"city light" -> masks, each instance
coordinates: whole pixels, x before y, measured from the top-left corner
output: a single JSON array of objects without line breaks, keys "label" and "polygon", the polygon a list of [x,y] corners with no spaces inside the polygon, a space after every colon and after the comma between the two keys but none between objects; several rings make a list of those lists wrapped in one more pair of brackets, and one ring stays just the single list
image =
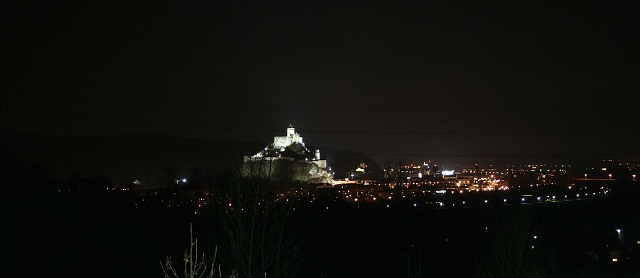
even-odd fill
[{"label": "city light", "polygon": [[640,235],[639,70],[639,1],[589,1],[557,5],[503,2],[404,1],[339,3],[251,4],[210,1],[153,6],[129,1],[82,5],[22,0],[3,9],[3,44],[8,55],[3,61],[9,73],[0,107],[4,124],[0,153],[5,163],[3,213],[7,240],[0,245],[12,261],[2,267],[5,272],[40,277],[108,272],[110,276],[127,276],[128,272],[178,274],[182,267],[191,276],[212,276],[217,259],[220,276],[308,276],[377,277],[420,276],[634,276],[640,275]]}]

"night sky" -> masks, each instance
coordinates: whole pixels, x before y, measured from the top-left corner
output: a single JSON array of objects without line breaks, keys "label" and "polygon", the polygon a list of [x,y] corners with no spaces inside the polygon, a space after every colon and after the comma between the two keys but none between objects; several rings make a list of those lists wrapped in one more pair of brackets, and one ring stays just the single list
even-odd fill
[{"label": "night sky", "polygon": [[563,4],[531,3],[504,1],[447,1],[412,3],[357,1],[224,2],[214,1],[77,1],[7,1],[0,5],[4,77],[0,113],[3,130],[62,136],[87,136],[147,132],[217,140],[228,139],[271,142],[273,136],[284,135],[287,124],[293,124],[309,144],[332,149],[358,151],[380,161],[422,161],[428,159],[462,162],[508,156],[535,159],[542,156],[563,157],[640,154],[640,6],[638,1],[579,1]]}]

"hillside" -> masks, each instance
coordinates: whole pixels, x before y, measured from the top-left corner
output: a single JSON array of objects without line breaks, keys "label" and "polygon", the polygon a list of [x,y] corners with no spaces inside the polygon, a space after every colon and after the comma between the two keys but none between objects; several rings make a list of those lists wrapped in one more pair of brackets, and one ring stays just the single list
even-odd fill
[{"label": "hillside", "polygon": [[[58,137],[19,133],[3,133],[0,139],[0,147],[16,154],[23,165],[27,166],[36,164],[41,165],[55,178],[66,181],[72,175],[87,176],[104,176],[116,184],[136,179],[154,182],[168,168],[178,176],[188,176],[190,171],[195,167],[217,171],[234,171],[240,166],[244,155],[251,155],[263,148],[266,142],[216,141],[146,133],[111,136],[81,137]],[[325,153],[338,178],[362,161],[371,164],[373,169],[379,168],[373,161],[359,154],[333,150],[327,150],[319,147]]]}]

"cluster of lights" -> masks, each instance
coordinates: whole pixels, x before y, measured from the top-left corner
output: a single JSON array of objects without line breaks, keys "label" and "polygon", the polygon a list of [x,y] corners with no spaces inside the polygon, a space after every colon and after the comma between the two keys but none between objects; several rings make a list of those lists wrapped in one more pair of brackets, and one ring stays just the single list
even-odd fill
[{"label": "cluster of lights", "polygon": [[[367,202],[374,202],[379,199],[393,200],[392,194],[402,198],[411,197],[416,200],[416,196],[409,193],[414,193],[429,194],[434,192],[427,190],[419,190],[396,192],[377,192],[369,188],[363,188],[356,189],[352,188],[338,191],[344,195],[344,200],[348,202],[358,203],[355,207],[360,208],[360,203]],[[293,189],[284,193],[280,193],[275,200],[289,203],[291,200],[287,198],[287,194],[296,194],[294,200],[301,201],[305,199],[310,203],[314,203],[315,195],[307,190]],[[520,199],[522,203],[530,203],[530,201],[539,202],[556,202],[558,198],[554,195],[540,196],[524,195]],[[601,187],[601,191],[596,192],[580,193],[576,193],[576,199],[586,198],[600,194],[607,195],[608,189]],[[444,208],[447,204],[442,201],[425,201],[424,204],[426,207],[437,208]],[[456,207],[456,205],[466,206],[468,201],[460,200],[462,201],[447,203],[452,207]],[[408,205],[415,208],[421,207],[422,202],[412,202]],[[234,210],[234,206],[230,202],[226,204],[229,210]],[[488,205],[492,200],[484,198],[483,203]],[[501,203],[508,204],[509,198],[503,198]],[[322,208],[329,210],[330,206],[323,204]],[[334,202],[340,200],[339,196],[335,196]],[[386,208],[390,208],[390,203],[385,203]],[[565,200],[569,200],[569,196],[565,194]],[[373,194],[389,194],[384,196],[376,195]],[[199,201],[204,201],[204,198],[200,198]],[[245,209],[240,208],[240,212]],[[537,239],[536,235],[533,239]],[[452,192],[457,194],[457,191]]]}]

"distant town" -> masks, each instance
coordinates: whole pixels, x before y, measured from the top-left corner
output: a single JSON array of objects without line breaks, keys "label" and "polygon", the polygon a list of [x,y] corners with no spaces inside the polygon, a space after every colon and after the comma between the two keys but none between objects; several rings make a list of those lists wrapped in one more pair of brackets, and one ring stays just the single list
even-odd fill
[{"label": "distant town", "polygon": [[[414,164],[384,165],[382,177],[375,178],[370,172],[369,166],[363,162],[356,165],[347,173],[337,177],[330,166],[330,162],[322,158],[319,150],[312,151],[306,148],[301,135],[290,124],[284,136],[275,136],[273,142],[253,156],[245,156],[241,171],[242,177],[275,180],[279,186],[272,188],[273,201],[289,203],[299,207],[313,206],[329,209],[335,206],[371,207],[425,209],[461,208],[473,206],[524,205],[574,201],[603,197],[608,194],[611,184],[618,182],[637,182],[640,162],[636,160],[605,160],[578,165],[556,164],[488,165],[442,165],[435,161],[429,160]],[[202,173],[189,177],[166,176],[166,182],[161,184],[145,180],[134,180],[127,183],[104,188],[105,190],[114,191],[138,207],[180,207],[192,209],[196,214],[213,200],[223,204],[226,196],[217,196],[220,180]],[[71,188],[60,188],[68,191],[77,189]]]},{"label": "distant town", "polygon": [[[640,241],[637,231],[640,161],[632,159],[601,159],[575,163],[490,164],[484,163],[450,164],[428,156],[416,161],[380,164],[364,155],[339,161],[326,158],[318,146],[311,148],[291,124],[284,134],[263,145],[254,144],[231,161],[230,156],[217,153],[216,159],[230,163],[226,169],[203,163],[149,167],[136,176],[136,167],[128,168],[117,163],[114,168],[128,169],[134,179],[112,182],[109,178],[115,171],[102,170],[105,176],[71,176],[66,180],[56,180],[42,167],[23,167],[14,160],[14,184],[26,184],[18,194],[4,195],[14,208],[39,207],[32,213],[25,212],[20,219],[26,223],[45,223],[31,230],[34,234],[54,226],[48,225],[69,216],[76,224],[62,225],[51,238],[67,238],[49,250],[70,249],[65,242],[76,242],[75,228],[82,227],[89,243],[94,238],[107,238],[103,248],[124,262],[131,259],[121,257],[121,236],[112,232],[116,228],[128,236],[136,226],[139,233],[128,242],[134,252],[151,252],[144,240],[151,238],[156,246],[169,246],[146,256],[132,256],[150,262],[145,271],[158,271],[157,261],[168,254],[182,254],[187,227],[192,227],[211,244],[221,248],[208,251],[225,253],[279,252],[279,247],[266,247],[258,251],[242,249],[256,227],[261,227],[259,245],[277,243],[281,240],[310,247],[304,253],[303,273],[316,270],[320,260],[323,266],[334,267],[335,277],[396,277],[408,265],[427,269],[433,276],[448,277],[452,268],[471,277],[477,269],[484,269],[491,278],[504,261],[511,258],[511,249],[516,250],[525,256],[514,263],[527,262],[532,270],[562,272],[569,277],[584,277],[582,270],[596,273],[594,277],[607,277],[613,273],[637,273]],[[289,245],[287,255],[295,255],[297,246]],[[22,237],[22,230],[16,229],[11,237]],[[42,244],[34,244],[29,250],[40,250]],[[298,241],[297,235],[308,237],[307,241]],[[220,261],[229,270],[235,267]]]}]

